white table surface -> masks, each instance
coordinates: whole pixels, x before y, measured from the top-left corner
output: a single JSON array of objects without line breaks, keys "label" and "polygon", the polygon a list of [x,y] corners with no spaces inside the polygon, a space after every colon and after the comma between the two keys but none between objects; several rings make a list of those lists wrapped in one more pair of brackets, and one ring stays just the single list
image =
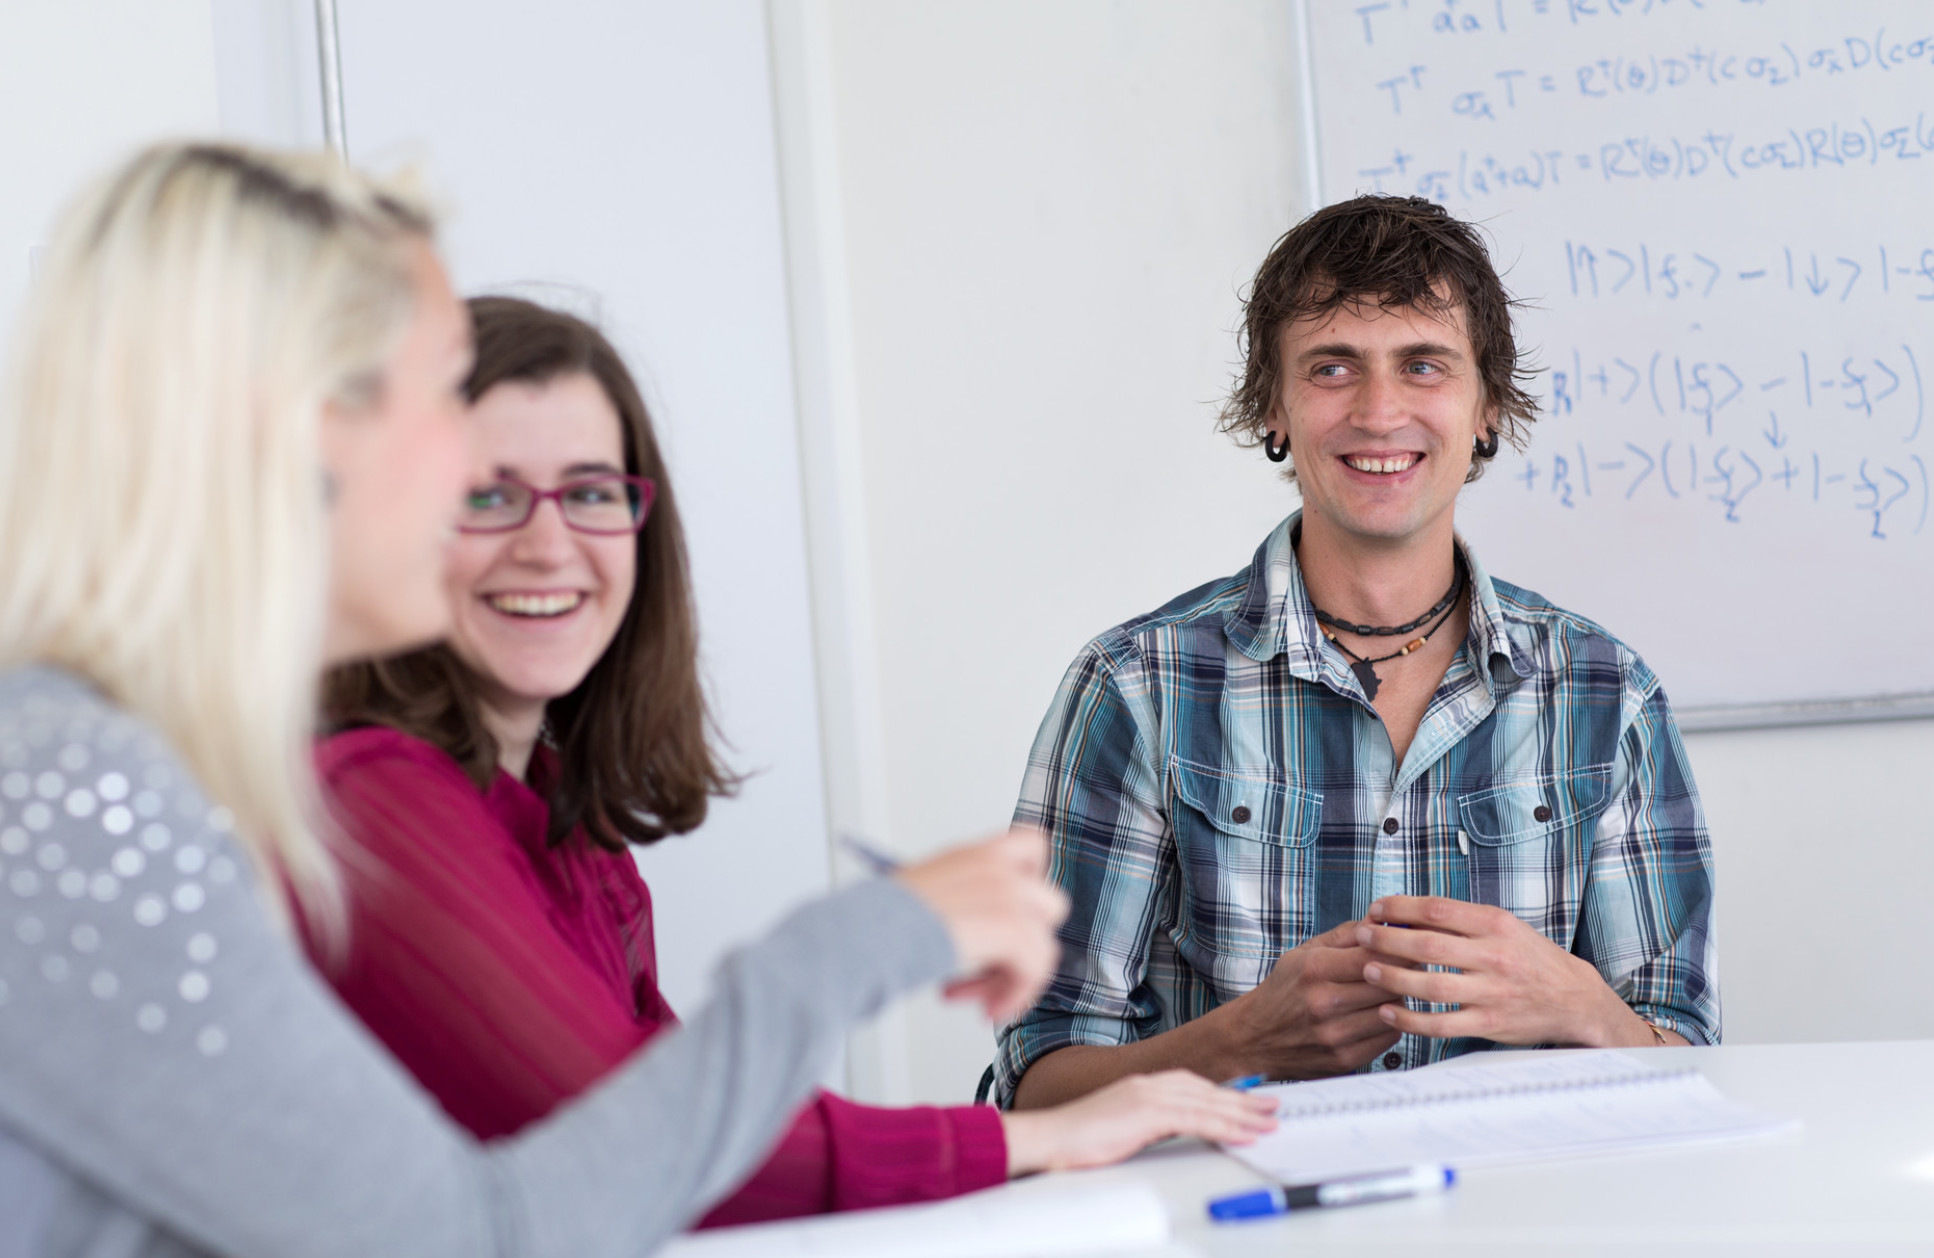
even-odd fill
[{"label": "white table surface", "polygon": [[[1774,1114],[1803,1120],[1800,1134],[1763,1141],[1469,1170],[1446,1196],[1302,1214],[1246,1224],[1212,1225],[1206,1220],[1206,1200],[1261,1183],[1255,1172],[1211,1147],[1177,1144],[1151,1151],[1123,1165],[1086,1176],[1141,1179],[1159,1190],[1175,1219],[1176,1244],[1167,1253],[1229,1258],[1268,1255],[1613,1254],[1647,1255],[1671,1251],[1767,1254],[1916,1254],[1934,1257],[1934,1040],[1872,1043],[1767,1045],[1644,1050],[1633,1055],[1663,1065],[1695,1065],[1727,1096]],[[1034,1181],[1051,1188],[1055,1176]]]}]

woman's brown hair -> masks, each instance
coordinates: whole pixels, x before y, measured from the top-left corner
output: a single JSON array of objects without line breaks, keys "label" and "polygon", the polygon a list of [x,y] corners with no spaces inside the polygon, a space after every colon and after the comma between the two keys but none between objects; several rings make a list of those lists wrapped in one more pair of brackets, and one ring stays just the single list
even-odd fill
[{"label": "woman's brown hair", "polygon": [[[697,636],[685,544],[675,497],[639,390],[615,349],[600,331],[582,319],[514,297],[482,297],[469,300],[477,358],[463,389],[471,402],[504,382],[539,384],[580,372],[598,383],[621,421],[626,472],[656,480],[657,494],[646,524],[636,537],[636,585],[615,638],[578,687],[547,704],[544,738],[557,752],[559,770],[550,794],[550,840],[556,844],[581,824],[594,841],[612,850],[692,830],[704,821],[710,797],[732,793],[740,779],[723,764],[697,668]],[[438,645],[382,662],[347,665],[331,671],[324,682],[323,711],[331,729],[378,724],[430,742],[454,757],[482,791],[496,774],[499,748],[482,719],[478,679],[448,646]]]}]

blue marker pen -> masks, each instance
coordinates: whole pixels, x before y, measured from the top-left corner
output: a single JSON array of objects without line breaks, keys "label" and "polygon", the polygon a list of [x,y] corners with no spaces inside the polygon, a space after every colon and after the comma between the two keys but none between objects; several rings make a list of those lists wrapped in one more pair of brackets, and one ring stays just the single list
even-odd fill
[{"label": "blue marker pen", "polygon": [[1208,1202],[1209,1216],[1219,1223],[1272,1216],[1304,1209],[1337,1207],[1442,1193],[1455,1184],[1455,1170],[1441,1164],[1420,1164],[1406,1169],[1379,1172],[1304,1185],[1276,1185]]},{"label": "blue marker pen", "polygon": [[1257,1073],[1227,1080],[1221,1086],[1232,1090],[1243,1091],[1251,1090],[1269,1081],[1266,1074]]}]

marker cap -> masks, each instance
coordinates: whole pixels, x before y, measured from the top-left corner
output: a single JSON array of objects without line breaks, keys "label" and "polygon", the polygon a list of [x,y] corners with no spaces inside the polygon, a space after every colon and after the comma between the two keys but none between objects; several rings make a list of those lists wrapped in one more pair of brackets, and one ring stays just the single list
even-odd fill
[{"label": "marker cap", "polygon": [[1208,1204],[1209,1215],[1216,1221],[1229,1221],[1270,1216],[1284,1213],[1286,1206],[1282,1188],[1268,1187],[1251,1192],[1218,1199]]}]

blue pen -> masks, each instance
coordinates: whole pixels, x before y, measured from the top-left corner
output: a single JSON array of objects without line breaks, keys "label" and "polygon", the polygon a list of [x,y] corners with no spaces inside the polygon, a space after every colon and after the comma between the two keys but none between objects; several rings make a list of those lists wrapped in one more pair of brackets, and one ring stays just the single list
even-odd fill
[{"label": "blue pen", "polygon": [[870,869],[877,876],[891,875],[901,867],[901,862],[875,846],[849,833],[841,833],[838,837],[841,845]]},{"label": "blue pen", "polygon": [[1220,1086],[1230,1089],[1240,1091],[1249,1091],[1269,1081],[1265,1074],[1258,1073],[1227,1080]]},{"label": "blue pen", "polygon": [[1273,1216],[1298,1210],[1354,1205],[1441,1193],[1455,1185],[1455,1170],[1441,1164],[1421,1164],[1398,1170],[1378,1172],[1303,1185],[1276,1185],[1208,1202],[1208,1213],[1215,1222],[1228,1222]]}]

